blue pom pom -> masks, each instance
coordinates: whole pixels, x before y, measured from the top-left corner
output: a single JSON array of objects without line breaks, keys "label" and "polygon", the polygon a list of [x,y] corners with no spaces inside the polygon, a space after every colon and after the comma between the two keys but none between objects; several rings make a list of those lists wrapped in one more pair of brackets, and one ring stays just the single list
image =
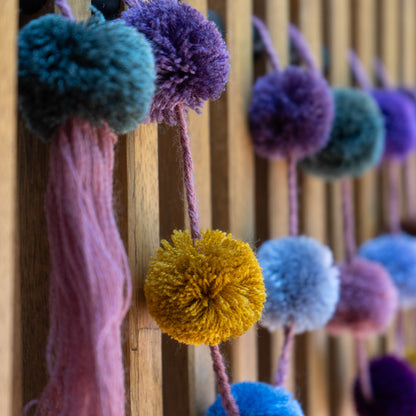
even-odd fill
[{"label": "blue pom pom", "polygon": [[339,269],[333,265],[333,257],[330,249],[310,237],[301,236],[299,237],[287,237],[266,241],[259,249],[257,255],[261,268],[262,266],[267,298],[263,313],[262,324],[271,330],[280,329],[293,323],[295,324],[295,331],[298,333],[323,327],[334,313],[339,296]]},{"label": "blue pom pom", "polygon": [[416,242],[415,238],[404,234],[392,235],[388,234],[384,234],[367,242],[360,247],[359,255],[370,260],[380,263],[385,267],[391,276],[399,292],[400,304],[405,307],[416,305]]},{"label": "blue pom pom", "polygon": [[151,48],[145,37],[123,23],[106,22],[101,14],[93,8],[93,15],[87,22],[77,23],[58,15],[47,15],[31,22],[21,30],[19,37],[19,104],[29,128],[44,140],[50,139],[57,127],[73,115],[97,125],[105,121],[116,133],[123,133],[135,129],[148,113],[155,88],[155,66]]},{"label": "blue pom pom", "polygon": [[384,139],[385,135],[383,118],[377,105],[367,93],[356,89],[346,88],[338,88],[333,90],[335,107],[335,115],[329,141],[326,147],[314,155],[306,158],[301,161],[300,165],[305,171],[328,180],[333,180],[345,176],[359,176],[379,162],[384,150]]},{"label": "blue pom pom", "polygon": [[[298,402],[292,398],[292,395],[283,388],[271,386],[267,384],[258,382],[243,382],[232,385],[232,394],[235,399],[240,411],[240,416],[253,416],[257,415],[266,416],[305,416]],[[218,396],[215,402],[207,411],[206,416],[228,416],[222,406],[220,396]]]}]

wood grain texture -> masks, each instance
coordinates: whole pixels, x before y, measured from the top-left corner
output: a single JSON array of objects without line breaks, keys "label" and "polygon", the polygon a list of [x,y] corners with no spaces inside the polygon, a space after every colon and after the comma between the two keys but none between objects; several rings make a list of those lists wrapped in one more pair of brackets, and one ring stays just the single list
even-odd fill
[{"label": "wood grain texture", "polygon": [[[226,39],[231,57],[231,65],[227,90],[217,102],[211,105],[211,170],[213,209],[213,227],[232,232],[233,236],[253,244],[255,232],[254,209],[254,157],[247,122],[248,107],[251,93],[253,71],[252,44],[252,31],[247,29],[251,27],[252,4],[250,0],[234,1],[209,0],[209,7],[218,13],[224,20],[226,28]],[[231,343],[231,368],[234,381],[257,379],[257,362],[256,327]]]},{"label": "wood grain texture", "polygon": [[0,414],[9,416],[17,412],[14,406],[14,383],[22,377],[14,371],[13,364],[14,360],[19,358],[14,347],[14,338],[13,333],[16,322],[14,296],[17,290],[15,261],[17,248],[15,243],[16,221],[16,120],[16,98],[17,88],[16,71],[17,59],[16,48],[17,24],[16,13],[18,4],[13,0],[0,4],[0,48],[1,52],[0,71],[1,75],[0,84],[0,135],[2,139],[0,145],[0,153],[1,157],[0,170],[0,273],[1,277],[0,286],[0,361],[2,369],[0,376]]},{"label": "wood grain texture", "polygon": [[132,415],[150,415],[159,416],[163,415],[162,386],[162,370],[161,333],[147,309],[143,289],[150,258],[155,252],[159,244],[159,203],[158,194],[154,192],[158,185],[158,158],[157,125],[151,124],[145,126],[141,126],[135,131],[128,134],[126,138],[127,186],[127,225],[128,240],[127,249],[133,285],[133,294],[128,318],[129,330],[129,373],[130,409]]},{"label": "wood grain texture", "polygon": [[[331,381],[329,385],[330,399],[330,416],[351,416],[355,415],[350,393],[353,380],[355,376],[355,366],[353,340],[351,335],[347,334],[336,338],[331,337],[329,341],[329,348],[330,362],[329,377]],[[350,84],[350,72],[347,60],[347,51],[351,43],[350,17],[351,6],[349,0],[326,0],[326,21],[327,25],[326,36],[326,41],[329,47],[330,63],[330,83],[335,86],[346,86]],[[336,260],[344,259],[344,252],[341,201],[340,183],[336,182],[328,186],[328,202],[330,207],[328,219],[329,238]]]}]

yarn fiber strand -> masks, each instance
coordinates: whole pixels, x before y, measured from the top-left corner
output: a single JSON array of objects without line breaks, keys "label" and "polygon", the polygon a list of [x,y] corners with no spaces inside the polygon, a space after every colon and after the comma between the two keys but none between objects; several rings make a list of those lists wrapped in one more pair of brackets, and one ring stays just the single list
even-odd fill
[{"label": "yarn fiber strand", "polygon": [[112,199],[113,146],[117,138],[105,124],[100,128],[94,127],[90,123],[73,118],[59,127],[51,145],[50,172],[45,205],[47,215],[48,235],[51,254],[50,297],[50,328],[47,351],[47,365],[50,379],[37,405],[35,415],[86,416],[120,416],[125,414],[125,396],[120,327],[128,308],[131,294],[131,287],[127,257],[113,216]]},{"label": "yarn fiber strand", "polygon": [[345,244],[345,253],[347,262],[351,262],[354,257],[356,253],[356,248],[354,230],[354,219],[352,194],[351,185],[351,179],[347,177],[342,179],[341,188],[342,186],[342,199],[343,221],[343,232]]},{"label": "yarn fiber strand", "polygon": [[312,54],[309,46],[307,42],[302,34],[295,25],[291,24],[289,26],[289,35],[300,55],[309,69],[314,71],[318,71],[315,60]]},{"label": "yarn fiber strand", "polygon": [[348,55],[349,63],[354,77],[357,83],[361,89],[366,90],[370,90],[372,86],[371,82],[363,65],[357,54],[353,50],[349,50]]}]

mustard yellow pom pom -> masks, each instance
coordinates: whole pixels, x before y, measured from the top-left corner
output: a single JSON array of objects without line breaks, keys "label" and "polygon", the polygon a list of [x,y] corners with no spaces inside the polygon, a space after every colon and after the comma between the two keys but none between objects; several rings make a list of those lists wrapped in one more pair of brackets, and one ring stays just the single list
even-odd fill
[{"label": "mustard yellow pom pom", "polygon": [[180,342],[196,345],[203,344],[215,345],[232,337],[238,337],[248,330],[260,317],[266,295],[260,265],[248,244],[234,238],[229,234],[216,230],[208,230],[203,233],[201,238],[193,243],[190,233],[186,231],[174,231],[171,244],[164,240],[155,257],[151,260],[144,290],[149,310],[163,332]]}]

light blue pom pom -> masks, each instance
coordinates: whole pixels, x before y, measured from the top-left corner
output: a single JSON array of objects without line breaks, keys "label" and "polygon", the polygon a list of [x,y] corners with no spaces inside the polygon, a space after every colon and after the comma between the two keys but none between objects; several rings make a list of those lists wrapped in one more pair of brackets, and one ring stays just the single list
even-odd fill
[{"label": "light blue pom pom", "polygon": [[359,255],[370,260],[380,263],[385,267],[390,274],[399,292],[400,306],[409,307],[416,305],[416,239],[408,235],[404,234],[390,235],[392,234],[384,234],[367,242],[360,247]]},{"label": "light blue pom pom", "polygon": [[339,296],[339,273],[338,268],[334,266],[332,253],[329,248],[309,237],[301,236],[299,237],[286,237],[267,241],[259,248],[257,256],[263,271],[267,297],[266,303],[263,311],[262,324],[271,330],[277,330],[294,323],[296,334],[324,326],[334,313]]},{"label": "light blue pom pom", "polygon": [[[240,411],[240,416],[305,416],[299,404],[286,389],[269,385],[264,383],[256,382],[243,382],[232,385],[232,392]],[[207,411],[206,416],[228,416],[222,406],[220,396],[218,396],[216,401]]]}]

